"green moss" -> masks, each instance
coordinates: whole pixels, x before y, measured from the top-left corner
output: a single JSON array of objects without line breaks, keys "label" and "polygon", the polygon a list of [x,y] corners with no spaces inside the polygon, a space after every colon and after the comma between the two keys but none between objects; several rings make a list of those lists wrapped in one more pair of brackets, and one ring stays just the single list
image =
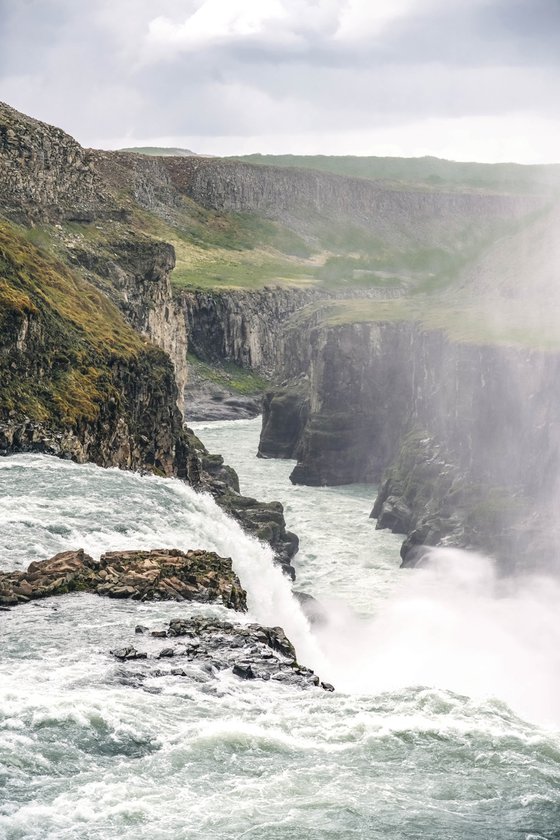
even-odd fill
[{"label": "green moss", "polygon": [[187,358],[189,365],[193,367],[197,375],[226,389],[234,391],[239,394],[249,396],[259,394],[265,391],[271,385],[267,380],[251,371],[240,367],[232,362],[225,362],[211,365],[201,361],[196,355],[188,354]]},{"label": "green moss", "polygon": [[0,364],[2,387],[0,391],[0,411],[14,411],[40,421],[55,417],[67,422],[75,422],[82,418],[92,421],[97,415],[101,404],[115,395],[112,370],[115,363],[128,361],[144,350],[142,339],[124,320],[117,308],[102,294],[50,254],[30,244],[22,230],[0,220]]}]

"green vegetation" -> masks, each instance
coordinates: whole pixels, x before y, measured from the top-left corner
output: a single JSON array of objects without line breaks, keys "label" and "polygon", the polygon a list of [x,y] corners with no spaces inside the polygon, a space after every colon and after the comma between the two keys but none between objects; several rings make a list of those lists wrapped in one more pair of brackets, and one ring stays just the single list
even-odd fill
[{"label": "green vegetation", "polygon": [[173,156],[187,157],[196,155],[196,153],[188,149],[169,147],[125,147],[118,151],[135,153],[150,156],[162,156],[166,157]]},{"label": "green vegetation", "polygon": [[193,354],[188,354],[187,358],[190,367],[194,369],[195,376],[212,382],[224,388],[245,396],[250,396],[262,393],[270,387],[270,383],[262,377],[231,362],[216,363],[211,365],[201,360]]},{"label": "green vegetation", "polygon": [[103,401],[118,395],[114,386],[111,368],[116,362],[130,360],[141,352],[143,343],[139,335],[125,322],[117,308],[103,295],[66,266],[28,242],[21,229],[0,220],[0,363],[3,386],[0,393],[0,411],[17,411],[39,421],[56,417],[68,422],[95,418]]},{"label": "green vegetation", "polygon": [[307,323],[320,326],[341,326],[360,323],[389,323],[401,321],[415,322],[428,329],[440,330],[456,341],[467,343],[528,347],[546,351],[558,351],[560,347],[560,337],[557,326],[560,321],[560,312],[553,306],[547,307],[546,311],[531,313],[524,302],[484,301],[468,303],[459,299],[441,298],[425,294],[386,300],[354,298],[315,302],[299,310],[289,321],[289,327],[296,329]]},{"label": "green vegetation", "polygon": [[534,165],[525,165],[510,163],[486,164],[470,162],[456,162],[433,157],[407,158],[364,156],[323,156],[268,155],[254,154],[235,158],[250,163],[283,167],[311,169],[329,173],[372,180],[381,180],[403,186],[441,191],[458,190],[484,191],[508,193],[560,193],[560,164]]},{"label": "green vegetation", "polygon": [[183,204],[172,225],[145,211],[134,211],[133,222],[137,229],[172,244],[176,254],[176,266],[170,279],[176,289],[233,289],[262,288],[268,284],[279,285],[305,284],[313,281],[314,265],[307,264],[312,251],[306,242],[294,232],[283,226],[251,214],[226,214],[204,209],[188,199],[183,199]]}]

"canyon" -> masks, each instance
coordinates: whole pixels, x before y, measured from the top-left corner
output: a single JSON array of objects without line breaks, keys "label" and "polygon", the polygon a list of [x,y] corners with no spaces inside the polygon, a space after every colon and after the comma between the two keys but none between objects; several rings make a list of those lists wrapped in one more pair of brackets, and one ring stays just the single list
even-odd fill
[{"label": "canyon", "polygon": [[[148,157],[133,153],[86,150],[62,131],[0,106],[0,178],[3,329],[0,357],[5,386],[0,407],[0,450],[4,453],[37,452],[181,478],[212,493],[248,530],[271,543],[288,574],[298,538],[286,531],[281,506],[241,496],[235,474],[182,424],[197,412],[187,383],[198,370],[210,400],[230,397],[233,417],[247,394],[240,386],[249,382],[250,399],[264,410],[259,456],[297,459],[291,481],[315,485],[373,482],[380,488],[371,512],[379,526],[405,536],[401,557],[406,565],[421,561],[424,546],[447,545],[478,548],[493,553],[512,568],[530,545],[540,544],[548,557],[556,544],[552,513],[558,489],[557,387],[559,358],[554,342],[556,303],[550,266],[556,262],[558,214],[550,195],[396,185],[334,174],[211,158]],[[547,299],[545,326],[537,300]]]}]

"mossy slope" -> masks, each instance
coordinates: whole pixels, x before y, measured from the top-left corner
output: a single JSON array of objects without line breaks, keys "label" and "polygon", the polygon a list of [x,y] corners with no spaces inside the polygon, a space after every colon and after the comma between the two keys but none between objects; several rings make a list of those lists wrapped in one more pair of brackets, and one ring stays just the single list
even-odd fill
[{"label": "mossy slope", "polygon": [[52,418],[65,422],[75,422],[81,419],[94,420],[102,402],[117,397],[111,369],[120,362],[126,362],[143,351],[141,338],[124,320],[117,308],[103,295],[66,266],[26,241],[21,231],[7,222],[0,221],[0,358],[3,386],[0,390],[0,411],[4,414],[12,412],[40,421]]}]

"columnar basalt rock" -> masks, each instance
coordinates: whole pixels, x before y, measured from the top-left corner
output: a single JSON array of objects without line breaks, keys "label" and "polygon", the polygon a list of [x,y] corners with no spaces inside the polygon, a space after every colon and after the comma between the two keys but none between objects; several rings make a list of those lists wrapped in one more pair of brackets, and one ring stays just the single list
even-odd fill
[{"label": "columnar basalt rock", "polygon": [[441,331],[426,329],[411,321],[316,327],[310,333],[311,357],[309,414],[296,447],[298,463],[291,476],[293,482],[308,484],[335,484],[359,481],[381,482],[372,514],[382,526],[406,537],[401,554],[405,565],[416,563],[423,545],[451,545],[476,548],[494,553],[510,571],[522,554],[551,558],[558,543],[551,510],[558,493],[560,454],[560,414],[554,396],[560,382],[560,360],[556,354],[516,348],[454,342]]},{"label": "columnar basalt rock", "polygon": [[59,221],[63,219],[74,221],[91,221],[97,217],[120,218],[126,216],[122,207],[116,206],[95,166],[92,152],[84,149],[71,137],[61,130],[28,117],[0,102],[0,200],[3,211],[18,221]]}]

